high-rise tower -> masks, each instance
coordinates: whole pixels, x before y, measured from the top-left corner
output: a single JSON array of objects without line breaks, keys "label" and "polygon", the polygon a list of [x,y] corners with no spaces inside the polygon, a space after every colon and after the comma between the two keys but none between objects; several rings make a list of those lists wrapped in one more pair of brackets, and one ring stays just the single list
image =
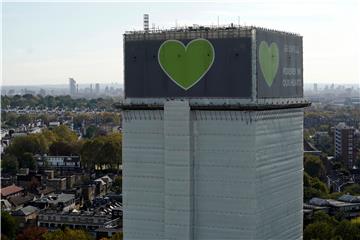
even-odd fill
[{"label": "high-rise tower", "polygon": [[69,78],[69,91],[70,95],[75,95],[77,93],[77,89],[76,82],[73,78]]},{"label": "high-rise tower", "polygon": [[302,37],[296,34],[251,27],[208,28],[199,27],[153,32],[129,32],[124,35],[125,89],[123,133],[123,227],[125,239],[298,239],[302,239],[303,165],[303,107],[308,105],[303,96]]},{"label": "high-rise tower", "polygon": [[346,123],[342,122],[335,126],[334,138],[335,152],[335,157],[339,160],[340,160],[349,168],[357,167],[356,164],[355,157],[356,159],[356,145],[355,140],[356,142],[355,133],[355,128],[353,127],[347,126]]}]

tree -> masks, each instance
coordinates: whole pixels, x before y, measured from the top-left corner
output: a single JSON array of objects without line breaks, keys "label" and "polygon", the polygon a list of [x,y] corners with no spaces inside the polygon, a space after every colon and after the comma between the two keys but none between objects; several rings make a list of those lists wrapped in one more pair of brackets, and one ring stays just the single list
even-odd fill
[{"label": "tree", "polygon": [[58,141],[53,143],[52,143],[49,148],[49,154],[57,156],[66,156],[71,155],[75,153],[74,145],[70,143],[62,141]]},{"label": "tree", "polygon": [[1,214],[1,234],[6,236],[6,237],[10,239],[14,239],[16,234],[17,228],[17,222],[15,218],[11,216],[8,212],[2,211]]},{"label": "tree", "polygon": [[305,162],[304,163],[304,170],[312,177],[317,177],[320,179],[324,179],[325,175],[325,167],[323,163],[319,157],[311,155],[305,155],[304,158]]},{"label": "tree", "polygon": [[352,184],[350,185],[345,187],[343,191],[343,192],[348,193],[352,195],[360,195],[360,185],[358,184]]},{"label": "tree", "polygon": [[80,240],[93,240],[93,237],[87,232],[83,230],[77,230],[79,229],[74,230],[72,229],[66,228],[63,230],[57,230],[52,232],[48,232],[43,235],[44,240],[75,240],[73,239]]},{"label": "tree", "polygon": [[114,168],[114,166],[119,165],[121,160],[121,150],[120,145],[115,142],[109,141],[107,141],[101,148],[99,152],[99,156],[101,157],[101,163],[107,166],[111,165],[111,168]]},{"label": "tree", "polygon": [[19,160],[21,167],[30,168],[28,169],[35,170],[36,168],[36,161],[32,153],[28,152],[25,152],[20,158]]},{"label": "tree", "polygon": [[96,161],[99,149],[101,149],[102,145],[102,142],[100,141],[90,140],[86,142],[85,142],[81,150],[81,158],[82,164],[85,168],[90,169],[94,169],[97,162],[98,161]]},{"label": "tree", "polygon": [[17,173],[19,166],[19,164],[17,158],[14,156],[9,154],[4,156],[1,162],[1,167],[2,171],[6,172],[7,173],[11,173],[9,174],[15,175]]},{"label": "tree", "polygon": [[43,235],[49,231],[45,228],[41,227],[29,227],[25,229],[22,232],[17,235],[16,240],[44,240]]},{"label": "tree", "polygon": [[21,114],[23,115],[19,115],[17,118],[17,124],[20,125],[24,124],[25,125],[29,125],[27,124],[31,123],[32,120],[29,114]]},{"label": "tree", "polygon": [[33,190],[34,190],[40,186],[40,182],[39,181],[36,177],[32,177],[30,182],[28,184],[28,189]]},{"label": "tree", "polygon": [[48,149],[48,145],[47,141],[43,135],[41,134],[31,134],[29,135],[16,137],[12,142],[8,148],[6,149],[6,153],[12,154],[13,155],[19,160],[20,166],[21,168],[21,159],[26,152],[33,154],[42,154],[46,153]]},{"label": "tree", "polygon": [[3,121],[10,127],[16,127],[17,125],[17,114],[13,112],[9,112],[5,114],[4,118],[2,118],[2,122]]},{"label": "tree", "polygon": [[94,137],[96,134],[96,132],[100,129],[94,125],[90,125],[90,126],[86,128],[86,135],[83,137],[89,138],[89,139]]},{"label": "tree", "polygon": [[56,141],[56,137],[57,137],[54,133],[53,131],[46,129],[42,131],[42,134],[45,139],[48,143],[48,145],[50,145],[54,142]]},{"label": "tree", "polygon": [[334,236],[331,224],[330,224],[326,222],[317,222],[307,225],[304,231],[304,240],[314,240],[312,239],[321,240],[329,240]]},{"label": "tree", "polygon": [[356,225],[351,223],[347,220],[344,220],[340,222],[340,223],[335,229],[335,235],[339,236],[343,239],[350,240],[360,239],[360,230]]},{"label": "tree", "polygon": [[71,131],[70,128],[65,125],[61,125],[53,129],[53,133],[55,134],[57,141],[62,141],[70,143],[72,143],[76,142],[78,138],[75,132]]},{"label": "tree", "polygon": [[123,232],[118,232],[116,233],[111,236],[111,240],[122,240],[123,238]]},{"label": "tree", "polygon": [[328,195],[329,191],[325,184],[316,177],[312,177],[308,174],[305,171],[304,174],[304,199],[305,201],[309,200],[314,197],[326,198]]},{"label": "tree", "polygon": [[317,211],[314,213],[313,220],[314,224],[316,222],[325,222],[329,224],[334,227],[335,226],[339,223],[338,222],[334,217],[330,217],[329,215],[322,211]]},{"label": "tree", "polygon": [[95,165],[102,170],[104,166],[111,166],[112,168],[116,167],[118,170],[118,167],[121,163],[121,134],[112,134],[107,136],[98,136],[92,139],[85,142],[81,150],[81,157],[83,166],[89,169],[94,169]]}]

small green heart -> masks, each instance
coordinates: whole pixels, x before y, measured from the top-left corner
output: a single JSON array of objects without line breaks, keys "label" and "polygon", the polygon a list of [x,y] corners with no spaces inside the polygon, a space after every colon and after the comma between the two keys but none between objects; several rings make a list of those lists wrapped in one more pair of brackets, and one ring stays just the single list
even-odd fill
[{"label": "small green heart", "polygon": [[194,39],[185,46],[183,43],[177,40],[166,40],[160,47],[158,53],[158,60],[161,67],[168,77],[184,90],[188,90],[198,82],[207,72],[211,67],[213,63],[215,55],[214,49],[211,43],[205,39]]},{"label": "small green heart", "polygon": [[279,51],[278,47],[276,43],[271,43],[270,48],[267,43],[268,42],[263,41],[260,43],[259,50],[259,55],[260,67],[263,74],[265,80],[270,88],[273,83],[274,79],[277,73],[278,68],[279,64]]}]

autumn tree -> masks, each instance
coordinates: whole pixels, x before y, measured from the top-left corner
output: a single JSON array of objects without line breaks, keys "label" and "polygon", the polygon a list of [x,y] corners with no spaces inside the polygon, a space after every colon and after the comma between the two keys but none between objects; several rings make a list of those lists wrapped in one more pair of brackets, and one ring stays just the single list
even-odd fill
[{"label": "autumn tree", "polygon": [[46,240],[75,240],[73,239],[80,240],[94,240],[94,238],[87,232],[83,230],[66,228],[63,230],[57,230],[52,232],[48,232],[43,235],[43,239]]},{"label": "autumn tree", "polygon": [[74,154],[75,152],[74,144],[68,143],[69,142],[59,141],[55,141],[57,142],[52,143],[49,148],[49,153],[50,155],[61,156],[66,156]]},{"label": "autumn tree", "polygon": [[122,240],[123,238],[123,232],[116,232],[118,233],[113,234],[110,239],[113,240]]},{"label": "autumn tree", "polygon": [[83,166],[89,169],[94,169],[96,165],[102,170],[104,166],[109,166],[113,169],[118,169],[122,162],[121,157],[121,134],[112,134],[105,136],[99,136],[85,142],[81,151],[81,157]]},{"label": "autumn tree", "polygon": [[65,125],[61,125],[53,129],[54,134],[56,135],[56,139],[57,141],[61,141],[65,142],[72,143],[76,142],[78,138],[75,132],[70,129],[70,128]]},{"label": "autumn tree", "polygon": [[17,235],[16,240],[44,240],[43,235],[49,231],[45,228],[41,227],[29,227],[25,229],[22,232]]},{"label": "autumn tree", "polygon": [[343,239],[350,240],[355,240],[360,239],[360,229],[354,224],[353,224],[347,220],[342,220],[336,227],[334,233],[335,236],[339,236]]}]

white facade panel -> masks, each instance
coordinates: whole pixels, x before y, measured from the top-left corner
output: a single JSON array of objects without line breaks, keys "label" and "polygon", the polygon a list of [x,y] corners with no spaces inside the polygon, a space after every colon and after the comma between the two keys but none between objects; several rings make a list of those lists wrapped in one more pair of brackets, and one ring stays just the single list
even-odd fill
[{"label": "white facade panel", "polygon": [[123,182],[123,227],[126,231],[126,239],[163,239],[164,221],[164,215],[163,211],[164,207],[164,164],[163,143],[164,139],[163,132],[163,112],[159,111],[132,111],[125,115],[128,120],[124,120],[123,143]]},{"label": "white facade panel", "polygon": [[302,239],[302,210],[303,194],[302,190],[303,172],[303,140],[302,136],[303,114],[301,109],[292,109],[260,111],[192,111],[186,101],[170,101],[165,104],[164,111],[131,111],[125,113],[123,158],[124,166],[123,172],[124,176],[123,188],[124,194],[124,239],[190,239],[194,240],[207,239]]}]

